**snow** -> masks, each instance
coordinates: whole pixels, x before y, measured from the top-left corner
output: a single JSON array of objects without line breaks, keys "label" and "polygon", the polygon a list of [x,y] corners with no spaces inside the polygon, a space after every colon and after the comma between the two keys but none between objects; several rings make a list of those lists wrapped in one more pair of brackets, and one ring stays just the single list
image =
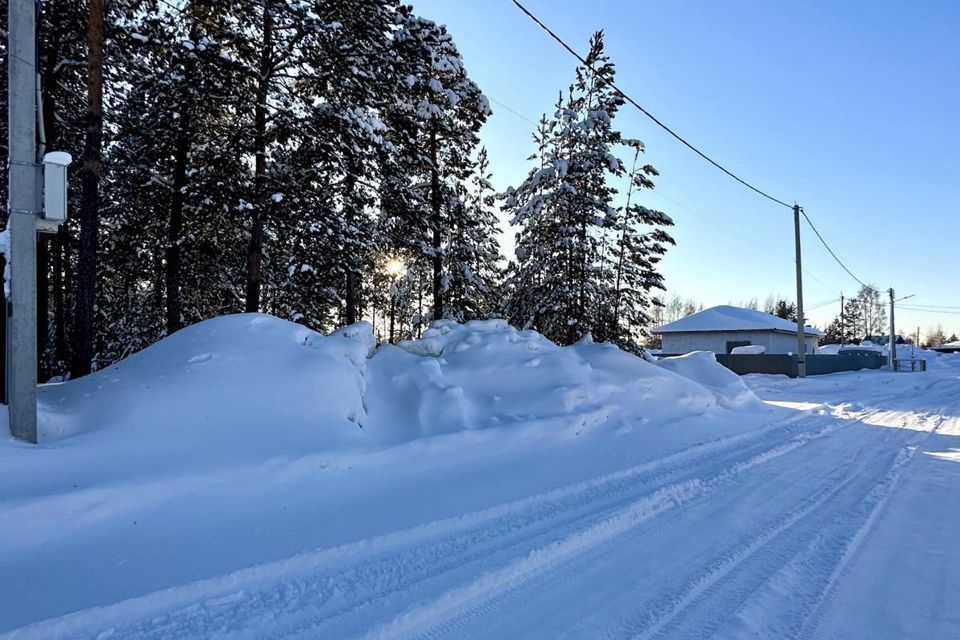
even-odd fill
[{"label": "snow", "polygon": [[762,345],[746,345],[735,347],[731,350],[731,354],[736,355],[756,355],[766,353],[766,347]]},{"label": "snow", "polygon": [[589,339],[565,348],[499,321],[434,323],[421,339],[377,348],[369,323],[360,322],[325,336],[274,317],[245,313],[196,324],[103,371],[75,381],[40,388],[44,442],[37,447],[8,439],[0,443],[0,636],[7,638],[710,638],[948,638],[960,634],[960,553],[954,537],[960,510],[960,356],[937,355],[928,373],[852,372],[801,379],[759,375],[736,377],[705,351],[651,362]]},{"label": "snow", "polygon": [[740,376],[717,364],[715,353],[707,351],[696,351],[680,356],[660,359],[657,364],[661,367],[694,381],[715,392],[718,398],[724,406],[741,407],[759,402],[757,398],[753,392],[748,389]]},{"label": "snow", "polygon": [[4,255],[6,259],[5,267],[2,275],[3,277],[4,299],[9,301],[11,297],[12,261],[10,257],[10,245],[11,239],[9,226],[0,232],[0,254]]},{"label": "snow", "polygon": [[43,164],[53,164],[61,166],[69,166],[72,162],[72,157],[69,153],[60,151],[44,153],[43,160]]},{"label": "snow", "polygon": [[[748,330],[774,330],[796,332],[798,324],[764,312],[725,305],[721,305],[706,309],[676,321],[653,329],[653,333],[659,334],[678,332],[717,331]],[[805,327],[805,335],[820,336],[824,334],[815,328]]]}]

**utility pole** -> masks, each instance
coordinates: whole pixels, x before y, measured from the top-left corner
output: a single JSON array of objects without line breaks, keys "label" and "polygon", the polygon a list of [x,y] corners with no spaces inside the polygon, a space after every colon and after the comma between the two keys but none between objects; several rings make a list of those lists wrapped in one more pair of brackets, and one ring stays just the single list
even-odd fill
[{"label": "utility pole", "polygon": [[806,376],[805,356],[805,338],[804,321],[803,298],[801,252],[800,217],[801,208],[796,203],[793,207],[794,219],[795,241],[795,250],[797,297],[797,373],[798,377],[803,378]]},{"label": "utility pole", "polygon": [[895,323],[894,318],[894,292],[893,288],[888,289],[890,309],[889,341],[890,365],[892,369],[895,365],[896,355]]},{"label": "utility pole", "polygon": [[10,296],[12,301],[5,314],[8,323],[7,368],[7,400],[9,404],[11,433],[14,437],[34,443],[38,442],[37,419],[37,368],[36,241],[37,219],[41,214],[41,176],[37,153],[36,3],[32,0],[8,0],[8,103],[9,175],[8,190],[11,278]]},{"label": "utility pole", "polygon": [[844,308],[844,297],[841,292],[841,296],[840,300],[841,304],[840,317],[840,328],[841,338],[840,343],[841,347],[844,346],[845,331]]}]

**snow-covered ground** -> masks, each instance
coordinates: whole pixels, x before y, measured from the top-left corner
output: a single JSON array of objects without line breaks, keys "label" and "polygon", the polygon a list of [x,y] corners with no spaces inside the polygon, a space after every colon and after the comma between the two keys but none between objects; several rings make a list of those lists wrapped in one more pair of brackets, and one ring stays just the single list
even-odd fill
[{"label": "snow-covered ground", "polygon": [[772,376],[736,377],[702,353],[654,364],[595,343],[559,348],[534,333],[517,331],[499,322],[436,325],[423,340],[372,352],[368,326],[357,325],[328,338],[268,316],[243,315],[197,324],[107,370],[40,392],[45,443],[36,447],[7,439],[0,446],[0,636],[26,638],[960,638],[960,355],[940,355],[923,375],[870,371],[793,380]]}]

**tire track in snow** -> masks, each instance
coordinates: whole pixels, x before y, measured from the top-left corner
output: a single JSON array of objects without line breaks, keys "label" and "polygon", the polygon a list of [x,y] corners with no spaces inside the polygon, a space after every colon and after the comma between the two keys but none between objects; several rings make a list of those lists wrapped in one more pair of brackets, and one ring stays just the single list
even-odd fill
[{"label": "tire track in snow", "polygon": [[[737,544],[708,565],[700,575],[687,583],[664,609],[656,604],[649,606],[639,632],[630,636],[636,640],[649,640],[679,637],[711,637],[730,614],[746,601],[796,554],[818,531],[839,501],[856,503],[862,493],[857,487],[861,477],[875,461],[871,459],[869,464],[853,464],[857,459],[856,454],[838,467],[842,472],[831,479],[827,487],[819,490],[797,507],[765,527],[746,542]],[[849,488],[854,492],[844,498]]]},{"label": "tire track in snow", "polygon": [[[697,574],[683,583],[678,591],[689,598],[713,587],[712,582],[720,578],[720,572],[727,573],[743,562],[756,551],[770,543],[786,530],[802,522],[808,514],[826,506],[831,498],[857,477],[857,469],[863,466],[850,467],[858,458],[854,453],[835,468],[840,471],[823,480],[821,488],[812,495],[804,499],[802,505],[779,514],[756,535],[746,542],[740,537],[726,554],[710,564],[707,575]],[[493,613],[500,602],[509,601],[509,609],[513,611],[525,608],[538,598],[541,589],[548,589],[559,580],[548,571],[515,589],[506,589],[453,620],[417,636],[418,640],[465,636],[457,630],[478,617]],[[624,615],[617,611],[614,615],[625,620],[619,625],[603,626],[609,624],[609,617],[598,616],[594,619],[569,628],[561,637],[618,638],[634,636],[638,618],[644,620],[643,627],[657,621],[666,624],[664,609],[680,608],[683,603],[680,594],[647,601],[639,612]],[[653,527],[640,530],[627,541],[618,546],[644,547],[643,540],[670,536],[670,526],[677,526],[676,521],[658,525],[659,519],[650,523]],[[751,465],[735,465],[730,469],[732,477],[740,480],[744,469],[758,467],[798,448],[793,442],[781,448],[755,456]],[[590,567],[596,558],[610,553],[611,540],[608,545],[599,546],[576,557],[576,567],[562,570],[571,575],[577,575],[577,567]],[[833,425],[814,435],[824,436],[835,432],[843,426]],[[690,502],[713,500],[712,491],[707,491]],[[521,589],[528,596],[518,601],[512,592]],[[819,437],[802,436],[800,445]],[[727,490],[732,486],[727,482],[722,489]],[[499,637],[488,633],[485,637]],[[622,600],[629,602],[629,597]]]},{"label": "tire track in snow", "polygon": [[[741,453],[799,431],[797,443],[805,442],[811,436],[801,430],[810,424],[823,422],[819,416],[800,415],[783,421],[768,422],[752,430],[703,443],[627,469],[509,503],[374,538],[306,554],[138,597],[108,606],[85,610],[12,631],[8,638],[86,637],[100,630],[141,637],[163,637],[173,632],[177,637],[204,636],[211,627],[231,626],[240,634],[261,620],[269,624],[250,635],[284,637],[323,622],[332,614],[321,610],[330,602],[342,614],[382,596],[410,587],[409,572],[424,560],[441,561],[440,571],[419,578],[426,579],[461,564],[462,557],[450,552],[450,538],[463,532],[459,547],[474,548],[478,539],[522,533],[537,523],[551,524],[551,520],[615,493],[637,488],[637,478],[643,491],[653,490],[658,482],[674,482],[674,490],[683,483],[676,478],[701,474],[700,465],[731,454]],[[360,585],[359,599],[343,588],[343,571],[352,572],[352,584]],[[406,548],[413,548],[406,562],[390,554]],[[364,585],[374,583],[374,593],[361,593]],[[425,559],[423,545],[429,545],[435,553]],[[491,531],[488,524],[499,522],[502,528]],[[288,624],[284,615],[303,619]],[[578,513],[572,522],[592,516]],[[736,460],[733,465],[742,471],[743,460]],[[771,454],[770,448],[761,453],[765,461]]]},{"label": "tire track in snow", "polygon": [[[875,465],[873,459],[857,464],[857,471],[843,479],[831,495],[764,542],[734,564],[720,560],[720,571],[708,571],[704,578],[709,578],[708,589],[695,581],[680,601],[660,616],[652,616],[648,626],[636,638],[706,637],[731,638],[745,637],[798,638],[798,627],[811,620],[810,611],[819,607],[816,599],[806,593],[823,594],[831,592],[836,581],[873,526],[916,450],[916,442],[932,435],[926,432],[922,437],[912,437],[892,455],[883,447],[878,451],[889,460],[879,474],[867,474]],[[817,519],[813,516],[863,473],[874,480],[843,500],[838,518],[829,511]],[[747,572],[743,567],[758,560],[761,551],[772,557],[758,568]],[[838,563],[826,563],[835,553],[838,546],[844,550]],[[883,442],[896,439],[897,429],[890,429]],[[777,548],[765,550],[774,539],[778,540]],[[736,575],[741,569],[747,573],[742,579]],[[859,507],[866,504],[866,512]]]},{"label": "tire track in snow", "polygon": [[[687,450],[617,473],[583,483],[598,490],[582,497],[573,505],[551,505],[550,519],[541,516],[532,521],[519,522],[515,520],[503,522],[510,534],[494,546],[486,545],[488,537],[501,537],[496,529],[479,529],[460,542],[453,551],[446,544],[430,553],[428,572],[424,575],[424,548],[415,549],[404,563],[399,582],[359,600],[351,601],[338,609],[326,612],[322,617],[300,611],[293,615],[299,622],[285,621],[284,629],[255,634],[257,638],[313,638],[319,626],[328,627],[341,615],[357,616],[360,609],[375,607],[377,602],[398,592],[456,571],[478,560],[489,561],[492,556],[515,557],[526,552],[542,538],[553,539],[567,530],[575,531],[617,511],[640,493],[646,494],[660,486],[676,479],[677,471],[682,473],[681,478],[701,475],[700,466],[708,459],[716,465],[719,454],[713,444],[724,443],[723,454],[734,452],[736,456],[732,466],[738,468],[752,453],[741,437],[748,433],[705,443],[710,451],[638,485],[622,483],[636,475],[637,470],[663,467],[668,462],[689,458]],[[811,417],[798,416],[782,423],[775,431],[793,431],[811,422]],[[384,573],[395,573],[400,557],[390,557],[375,572],[382,578]],[[804,432],[794,438],[801,444],[811,439],[810,433]],[[844,425],[832,424],[818,435],[824,435]],[[772,455],[768,448],[758,455],[765,461]],[[361,567],[367,574],[373,569],[369,564]],[[338,584],[351,583],[352,579],[338,579]],[[699,445],[692,448],[701,453]],[[753,435],[749,439],[755,441],[757,436]],[[626,495],[614,495],[626,491]]]},{"label": "tire track in snow", "polygon": [[847,425],[833,423],[815,433],[802,434],[789,441],[748,457],[705,478],[696,478],[671,484],[622,508],[606,519],[553,543],[540,547],[500,568],[487,572],[471,582],[449,591],[430,602],[400,615],[392,621],[363,635],[366,640],[384,640],[388,638],[418,637],[444,625],[455,617],[480,610],[492,599],[501,596],[504,590],[515,589],[537,576],[595,548],[676,507],[716,491],[736,477],[752,469],[769,463],[816,439],[826,436]]},{"label": "tire track in snow", "polygon": [[940,431],[949,421],[942,410],[938,415],[932,416],[935,422],[933,428],[922,436],[917,436],[899,451],[896,460],[885,477],[870,493],[865,499],[870,508],[865,518],[843,547],[843,551],[812,605],[807,612],[795,636],[799,638],[810,638],[815,634],[824,614],[824,610],[835,592],[838,583],[863,547],[873,531],[906,471],[924,442]]},{"label": "tire track in snow", "polygon": [[[877,443],[868,444],[837,464],[826,486],[804,500],[801,506],[781,515],[746,543],[740,542],[721,558],[711,564],[705,575],[697,576],[680,589],[680,601],[666,602],[652,614],[648,610],[647,619],[657,620],[660,624],[640,637],[702,637],[696,634],[676,636],[657,632],[677,618],[683,609],[695,608],[701,597],[709,598],[728,575],[732,574],[762,551],[766,556],[775,555],[775,563],[768,564],[764,579],[783,564],[784,560],[816,532],[806,522],[810,515],[834,504],[833,499],[852,483],[861,480],[861,472],[876,467],[877,458],[890,460],[894,457],[888,447],[878,448],[879,455],[870,457],[867,462],[862,461],[864,451],[871,452]],[[451,619],[421,633],[414,633],[416,638],[459,637],[456,631],[478,617],[494,612],[498,604],[509,600],[511,609],[523,608],[513,598],[512,592],[522,588],[528,592],[532,590],[531,584],[519,584],[515,586],[506,585],[486,599],[460,613],[454,613]],[[858,419],[838,420],[817,433],[800,435],[790,442],[733,465],[729,470],[732,474],[760,465],[789,453],[807,441],[814,440],[844,428],[874,414],[870,411],[859,413]],[[901,438],[903,433],[895,429],[888,429],[883,438],[884,442]],[[537,583],[548,584],[549,568],[534,579]],[[584,552],[576,561],[581,567],[589,564],[584,558],[596,553]],[[600,637],[601,631],[595,625],[585,637]],[[791,537],[787,545],[771,544],[785,535]],[[752,587],[745,592],[741,589],[735,593],[742,601],[752,591]],[[624,630],[620,633],[611,630],[604,637],[623,637]],[[409,631],[401,629],[395,634],[400,637],[409,636]],[[721,607],[721,613],[729,616],[730,608]],[[863,494],[858,491],[852,501],[858,501]],[[662,614],[662,606],[670,607],[668,614]],[[708,498],[711,491],[705,491],[701,497]],[[389,633],[383,633],[380,637],[395,637]]]},{"label": "tire track in snow", "polygon": [[852,482],[863,467],[859,465],[857,470],[834,482],[832,486],[819,490],[799,506],[778,517],[773,523],[765,527],[748,541],[728,550],[719,558],[709,564],[704,572],[689,582],[669,608],[658,613],[650,612],[643,632],[633,636],[634,640],[647,640],[664,635],[670,637],[670,625],[688,610],[695,607],[722,587],[723,581],[750,560],[761,550],[804,521],[816,510],[825,505]]}]

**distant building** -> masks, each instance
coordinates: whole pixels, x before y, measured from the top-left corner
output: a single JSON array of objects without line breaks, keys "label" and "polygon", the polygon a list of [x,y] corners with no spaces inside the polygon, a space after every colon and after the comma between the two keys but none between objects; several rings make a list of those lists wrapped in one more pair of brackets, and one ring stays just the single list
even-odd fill
[{"label": "distant building", "polygon": [[[878,345],[889,345],[889,335],[878,335],[876,336],[867,336],[863,338],[863,341],[868,341],[873,344]],[[895,335],[895,344],[899,345],[906,344],[906,340],[900,335]]]},{"label": "distant building", "polygon": [[949,342],[936,347],[931,347],[932,350],[943,353],[955,353],[960,352],[960,341],[956,341],[954,342]]},{"label": "distant building", "polygon": [[[729,355],[735,347],[753,345],[763,346],[766,354],[778,354],[795,353],[797,349],[797,324],[764,312],[724,305],[710,308],[665,325],[653,329],[653,333],[662,337],[662,354],[681,354],[700,350]],[[819,337],[824,333],[811,327],[804,327],[805,349],[806,353],[815,353]]]}]

